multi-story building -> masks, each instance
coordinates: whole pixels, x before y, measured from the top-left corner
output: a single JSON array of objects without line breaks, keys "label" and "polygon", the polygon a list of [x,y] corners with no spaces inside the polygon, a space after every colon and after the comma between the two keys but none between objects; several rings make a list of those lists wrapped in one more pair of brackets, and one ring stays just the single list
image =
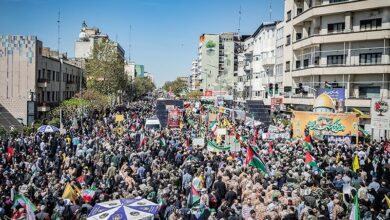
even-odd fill
[{"label": "multi-story building", "polygon": [[78,63],[72,60],[68,60],[64,54],[59,54],[58,51],[52,51],[48,48],[44,48],[42,42],[38,40],[36,36],[20,36],[0,35],[0,77],[3,79],[0,83],[0,104],[10,112],[13,116],[21,121],[25,124],[30,123],[37,117],[45,117],[48,111],[59,104],[63,100],[73,97],[80,89],[82,85],[83,75],[83,70]]},{"label": "multi-story building", "polygon": [[191,71],[190,80],[189,90],[192,91],[200,90],[200,86],[199,75],[200,75],[198,69],[198,61],[196,60],[195,59],[192,63]]},{"label": "multi-story building", "polygon": [[276,31],[276,26],[279,22],[263,22],[258,28],[254,33],[254,34],[244,40],[243,46],[243,50],[239,55],[239,62],[238,81],[236,85],[237,93],[237,100],[242,101],[246,99],[255,100],[264,100],[267,105],[267,100],[276,95],[279,95],[279,86],[282,82],[282,78],[279,74],[278,77],[275,72],[275,63],[276,37],[275,39]]},{"label": "multi-story building", "polygon": [[[78,40],[75,43],[75,58],[78,59],[87,59],[92,55],[93,49],[95,44],[104,41],[110,41],[109,36],[100,32],[99,28],[95,27],[88,27],[85,21],[84,21],[82,25],[82,27],[80,31]],[[116,49],[119,56],[120,58],[124,60],[125,52],[124,50],[119,43],[115,42],[112,42]]]},{"label": "multi-story building", "polygon": [[209,90],[218,91],[224,91],[225,93],[232,94],[234,93],[233,86],[236,80],[238,72],[238,62],[237,55],[241,45],[241,39],[239,35],[235,33],[223,33],[221,34],[202,34],[200,37],[200,43],[198,49],[198,78],[200,86],[199,85],[199,90],[204,92]]},{"label": "multi-story building", "polygon": [[331,87],[339,92],[341,102],[339,104],[345,110],[356,108],[365,112],[369,112],[371,98],[389,98],[390,76],[390,1],[385,0],[285,0],[285,15],[284,34],[285,38],[284,59],[285,64],[284,85],[285,102],[300,110],[312,109],[316,92],[327,87]]}]

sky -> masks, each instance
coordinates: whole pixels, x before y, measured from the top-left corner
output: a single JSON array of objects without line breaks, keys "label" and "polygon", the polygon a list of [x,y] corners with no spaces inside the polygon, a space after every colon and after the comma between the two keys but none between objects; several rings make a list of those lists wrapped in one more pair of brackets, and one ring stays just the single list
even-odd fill
[{"label": "sky", "polygon": [[129,55],[130,29],[131,24],[131,60],[139,64],[145,65],[145,71],[153,73],[157,86],[162,86],[165,81],[172,80],[179,76],[190,76],[191,63],[197,56],[197,48],[199,44],[199,36],[203,33],[237,32],[239,25],[239,11],[241,6],[241,34],[252,34],[263,21],[270,21],[269,5],[272,4],[272,20],[281,20],[283,15],[283,0],[134,0],[17,0],[0,0],[0,35],[35,35],[45,46],[57,49],[58,30],[57,26],[58,14],[60,10],[60,52],[67,52],[69,58],[74,56],[74,43],[78,37],[82,23],[85,19],[88,26],[96,26],[104,33],[108,34],[112,40],[117,40],[126,51],[126,59]]}]

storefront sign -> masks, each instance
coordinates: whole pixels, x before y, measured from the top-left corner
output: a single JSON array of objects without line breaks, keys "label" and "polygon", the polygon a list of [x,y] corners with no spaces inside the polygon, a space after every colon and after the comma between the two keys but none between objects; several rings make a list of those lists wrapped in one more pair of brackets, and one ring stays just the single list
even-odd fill
[{"label": "storefront sign", "polygon": [[319,88],[316,93],[317,96],[321,95],[322,93],[326,93],[328,95],[333,99],[338,100],[345,100],[345,89],[343,88]]}]

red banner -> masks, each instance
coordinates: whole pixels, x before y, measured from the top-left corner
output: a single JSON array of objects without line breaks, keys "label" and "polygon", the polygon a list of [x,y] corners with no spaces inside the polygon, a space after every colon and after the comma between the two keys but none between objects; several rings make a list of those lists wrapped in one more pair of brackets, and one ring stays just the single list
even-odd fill
[{"label": "red banner", "polygon": [[168,118],[168,127],[171,128],[179,128],[180,124],[181,112],[179,109],[171,109],[170,111],[169,109]]}]

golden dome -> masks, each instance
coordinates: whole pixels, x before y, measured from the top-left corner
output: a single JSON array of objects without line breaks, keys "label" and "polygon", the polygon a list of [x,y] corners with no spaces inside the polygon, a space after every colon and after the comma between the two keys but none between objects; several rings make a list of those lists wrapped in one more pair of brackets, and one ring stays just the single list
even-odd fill
[{"label": "golden dome", "polygon": [[332,99],[328,94],[324,93],[322,93],[316,98],[314,102],[313,109],[320,108],[324,108],[335,109],[335,107],[334,103]]}]

